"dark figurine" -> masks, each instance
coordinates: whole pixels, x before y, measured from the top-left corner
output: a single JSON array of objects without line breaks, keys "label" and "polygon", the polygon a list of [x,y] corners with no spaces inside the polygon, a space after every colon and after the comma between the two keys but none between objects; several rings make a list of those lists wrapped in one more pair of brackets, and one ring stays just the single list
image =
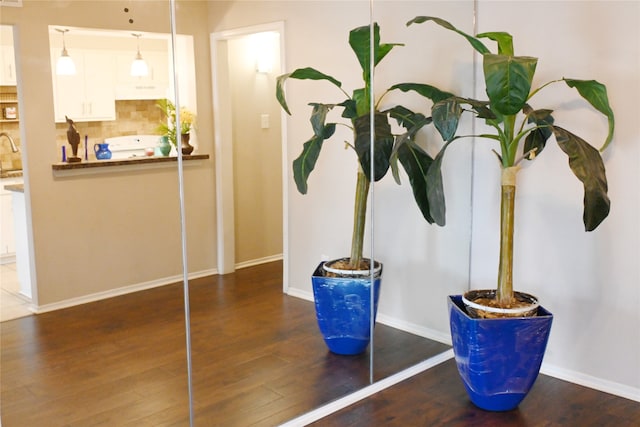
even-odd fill
[{"label": "dark figurine", "polygon": [[69,125],[67,132],[67,137],[68,141],[72,148],[72,156],[67,159],[68,162],[79,162],[82,160],[77,155],[80,142],[80,135],[76,129],[73,120],[65,116],[66,121]]}]

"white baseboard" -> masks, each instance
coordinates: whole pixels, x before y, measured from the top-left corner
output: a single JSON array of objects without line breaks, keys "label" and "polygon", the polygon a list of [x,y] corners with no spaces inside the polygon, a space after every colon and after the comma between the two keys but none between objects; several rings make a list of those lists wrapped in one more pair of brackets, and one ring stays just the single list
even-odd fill
[{"label": "white baseboard", "polygon": [[[182,281],[184,276],[177,275],[175,276],[167,277],[160,279],[136,284],[106,291],[69,299],[54,303],[30,307],[30,310],[37,314],[48,312],[106,299],[131,293],[154,288]],[[236,264],[236,268],[239,269],[266,263],[284,259],[281,253],[271,256]],[[189,279],[195,279],[218,274],[218,269],[210,269],[188,274]]]},{"label": "white baseboard", "polygon": [[640,402],[640,388],[636,388],[622,384],[587,375],[583,373],[562,368],[547,364],[543,362],[540,373],[569,382],[628,399]]},{"label": "white baseboard", "polygon": [[235,264],[235,269],[240,269],[258,265],[275,261],[283,260],[283,254],[277,254],[270,256],[261,258],[242,262]]},{"label": "white baseboard", "polygon": [[435,341],[448,345],[452,345],[451,337],[449,333],[443,333],[439,331],[401,320],[384,314],[378,313],[377,318],[377,322],[385,325]]},{"label": "white baseboard", "polygon": [[290,287],[287,291],[286,293],[291,296],[295,297],[309,301],[314,301],[314,298],[313,293]]},{"label": "white baseboard", "polygon": [[[53,303],[30,307],[30,310],[37,314],[58,310],[110,298],[140,291],[167,285],[183,281],[183,275],[177,275],[175,276],[167,277],[160,279],[136,284],[106,291],[69,299]],[[218,274],[216,269],[210,269],[188,274],[189,279],[194,279]]]}]

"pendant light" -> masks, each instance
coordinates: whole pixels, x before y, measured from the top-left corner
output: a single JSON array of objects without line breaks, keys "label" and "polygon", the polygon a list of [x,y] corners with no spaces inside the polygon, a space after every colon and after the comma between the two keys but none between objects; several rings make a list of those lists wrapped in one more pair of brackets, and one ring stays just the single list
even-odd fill
[{"label": "pendant light", "polygon": [[148,75],[148,67],[142,56],[140,52],[139,43],[139,39],[142,35],[133,33],[132,35],[137,38],[137,52],[134,60],[131,65],[131,70],[130,72],[131,76],[140,77]]},{"label": "pendant light", "polygon": [[66,48],[64,34],[70,30],[66,29],[60,29],[56,28],[55,30],[61,33],[62,35],[63,48],[60,56],[57,61],[56,68],[56,75],[76,75],[76,70],[75,63],[69,55]]}]

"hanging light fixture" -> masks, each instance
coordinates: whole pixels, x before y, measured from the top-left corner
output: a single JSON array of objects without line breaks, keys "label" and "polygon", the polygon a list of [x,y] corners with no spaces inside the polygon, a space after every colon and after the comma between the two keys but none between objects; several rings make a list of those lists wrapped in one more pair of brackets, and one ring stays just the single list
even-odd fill
[{"label": "hanging light fixture", "polygon": [[147,64],[142,57],[139,46],[139,39],[141,36],[141,34],[132,33],[133,36],[137,38],[137,52],[134,60],[131,65],[131,73],[130,71],[131,76],[139,77],[148,75],[148,68]]},{"label": "hanging light fixture", "polygon": [[57,61],[56,68],[56,75],[76,75],[76,70],[75,63],[69,55],[66,48],[64,34],[70,30],[66,29],[59,29],[54,29],[62,34],[63,48],[60,56]]}]

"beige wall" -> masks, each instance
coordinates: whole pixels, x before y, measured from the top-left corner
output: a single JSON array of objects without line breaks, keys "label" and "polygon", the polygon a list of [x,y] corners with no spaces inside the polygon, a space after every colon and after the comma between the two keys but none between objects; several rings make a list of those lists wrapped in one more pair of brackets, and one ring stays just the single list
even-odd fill
[{"label": "beige wall", "polygon": [[[282,217],[282,146],[279,105],[275,98],[275,81],[280,72],[279,65],[279,49],[275,48],[273,60],[275,69],[265,74],[255,72],[255,54],[252,50],[252,45],[256,43],[249,36],[229,40],[228,45],[233,116],[233,147],[235,235],[235,264],[249,263],[255,260],[282,255],[283,238]],[[261,117],[264,113],[269,116],[269,128],[261,128]]]},{"label": "beige wall", "polygon": [[[2,24],[15,24],[17,28],[16,40],[19,81],[23,163],[26,174],[25,182],[31,213],[37,286],[34,301],[39,307],[123,287],[173,277],[181,273],[179,205],[177,186],[178,175],[175,166],[149,170],[132,170],[59,178],[52,176],[51,164],[60,160],[56,142],[56,127],[53,121],[53,101],[49,52],[48,26],[53,25],[158,32],[169,32],[168,2],[145,2],[144,6],[126,1],[95,2],[41,1],[25,0],[22,8],[2,8]],[[213,159],[185,166],[185,195],[189,264],[189,272],[210,271],[216,267]],[[181,6],[178,19],[178,31],[194,35],[199,122],[199,152],[213,154],[212,123],[206,118],[211,116],[209,59],[205,3],[191,2]],[[124,6],[130,8],[128,15],[123,12]],[[134,18],[134,24],[129,24],[128,18]]]}]

